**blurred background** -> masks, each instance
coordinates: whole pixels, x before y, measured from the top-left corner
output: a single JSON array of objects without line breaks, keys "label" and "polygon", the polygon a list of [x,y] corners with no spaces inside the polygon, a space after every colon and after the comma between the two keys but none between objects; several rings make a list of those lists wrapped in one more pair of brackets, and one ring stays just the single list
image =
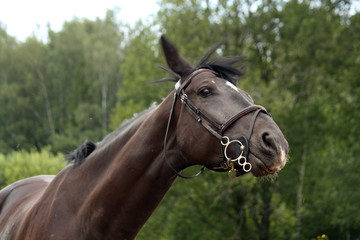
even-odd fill
[{"label": "blurred background", "polygon": [[[65,166],[64,155],[70,152],[85,140],[100,141],[104,136],[117,128],[124,120],[145,109],[155,102],[159,103],[171,90],[173,84],[148,84],[168,75],[154,64],[164,64],[159,44],[159,37],[164,34],[177,45],[179,51],[194,65],[210,47],[222,40],[228,40],[216,53],[221,56],[245,55],[245,74],[238,86],[248,92],[256,102],[269,110],[289,141],[290,147],[290,162],[276,177],[257,179],[249,174],[233,180],[222,174],[209,172],[194,180],[178,179],[163,201],[141,231],[137,239],[242,239],[246,240],[291,239],[360,239],[360,136],[360,14],[359,1],[345,0],[202,0],[161,0],[144,7],[145,1],[127,1],[138,4],[130,10],[122,9],[121,5],[107,6],[95,17],[76,14],[64,19],[58,27],[52,23],[28,30],[26,23],[28,19],[23,7],[18,5],[19,12],[13,12],[14,17],[29,34],[20,35],[0,16],[0,188],[22,178],[39,174],[55,174]],[[69,4],[65,7],[82,9],[88,7]],[[48,19],[52,18],[53,13],[47,13]],[[141,13],[140,8],[151,10]],[[0,9],[6,4],[1,0]]]}]

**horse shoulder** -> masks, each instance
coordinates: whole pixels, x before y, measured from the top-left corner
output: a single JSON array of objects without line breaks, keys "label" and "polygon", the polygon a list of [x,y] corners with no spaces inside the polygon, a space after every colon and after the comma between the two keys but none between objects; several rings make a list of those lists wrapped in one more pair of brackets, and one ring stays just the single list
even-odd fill
[{"label": "horse shoulder", "polygon": [[18,181],[6,187],[0,191],[0,239],[14,239],[18,228],[20,227],[21,223],[25,216],[27,212],[37,200],[41,195],[53,178],[53,176],[47,175],[42,175],[28,178]]}]

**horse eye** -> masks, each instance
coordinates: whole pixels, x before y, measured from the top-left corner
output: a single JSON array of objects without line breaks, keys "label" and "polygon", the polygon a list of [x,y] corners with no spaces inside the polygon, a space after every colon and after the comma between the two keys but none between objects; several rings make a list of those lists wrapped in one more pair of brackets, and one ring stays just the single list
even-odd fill
[{"label": "horse eye", "polygon": [[211,89],[207,87],[203,87],[205,88],[201,88],[199,91],[199,95],[203,96],[201,97],[206,97],[211,95],[212,93]]}]

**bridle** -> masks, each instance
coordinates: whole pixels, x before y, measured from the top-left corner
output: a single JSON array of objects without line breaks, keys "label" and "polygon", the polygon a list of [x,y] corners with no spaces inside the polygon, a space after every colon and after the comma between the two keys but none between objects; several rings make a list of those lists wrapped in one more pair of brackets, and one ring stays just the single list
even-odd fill
[{"label": "bridle", "polygon": [[[195,71],[191,74],[180,84],[180,81],[176,84],[175,89],[174,99],[170,113],[164,140],[164,151],[165,161],[175,174],[183,178],[193,178],[198,176],[203,173],[206,167],[204,165],[198,173],[192,176],[183,175],[174,168],[167,159],[167,153],[166,149],[168,133],[172,117],[178,97],[180,98],[181,102],[189,112],[192,117],[220,141],[225,159],[224,163],[222,163],[220,167],[213,168],[215,169],[229,170],[229,176],[233,177],[232,173],[236,173],[235,164],[237,164],[242,167],[243,171],[248,172],[252,169],[251,163],[247,161],[247,159],[249,152],[249,143],[256,119],[260,112],[263,112],[268,115],[271,116],[266,110],[265,108],[259,105],[251,105],[241,110],[241,111],[230,118],[224,124],[219,124],[195,105],[188,97],[185,92],[186,89],[189,85],[194,77],[201,73],[208,72],[219,76],[219,74],[209,69],[200,69]],[[242,136],[237,140],[230,140],[228,136],[224,136],[224,132],[233,124],[242,117],[253,112],[254,112],[248,132],[246,136]],[[238,157],[232,158],[229,155],[229,145],[238,145],[239,147],[240,153]]]}]

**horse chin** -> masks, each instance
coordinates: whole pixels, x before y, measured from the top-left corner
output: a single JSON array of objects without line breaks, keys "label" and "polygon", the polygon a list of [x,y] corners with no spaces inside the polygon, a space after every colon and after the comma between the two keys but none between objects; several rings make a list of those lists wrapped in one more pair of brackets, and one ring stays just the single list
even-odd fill
[{"label": "horse chin", "polygon": [[252,168],[251,172],[253,176],[257,177],[261,177],[269,175],[276,174],[276,172],[269,169],[264,163],[261,159],[254,155],[255,154],[250,153],[248,157],[249,158],[249,162],[252,164]]},{"label": "horse chin", "polygon": [[234,176],[238,177],[242,176],[248,173],[249,172],[246,172],[242,170],[237,170],[236,173],[236,175]]}]

